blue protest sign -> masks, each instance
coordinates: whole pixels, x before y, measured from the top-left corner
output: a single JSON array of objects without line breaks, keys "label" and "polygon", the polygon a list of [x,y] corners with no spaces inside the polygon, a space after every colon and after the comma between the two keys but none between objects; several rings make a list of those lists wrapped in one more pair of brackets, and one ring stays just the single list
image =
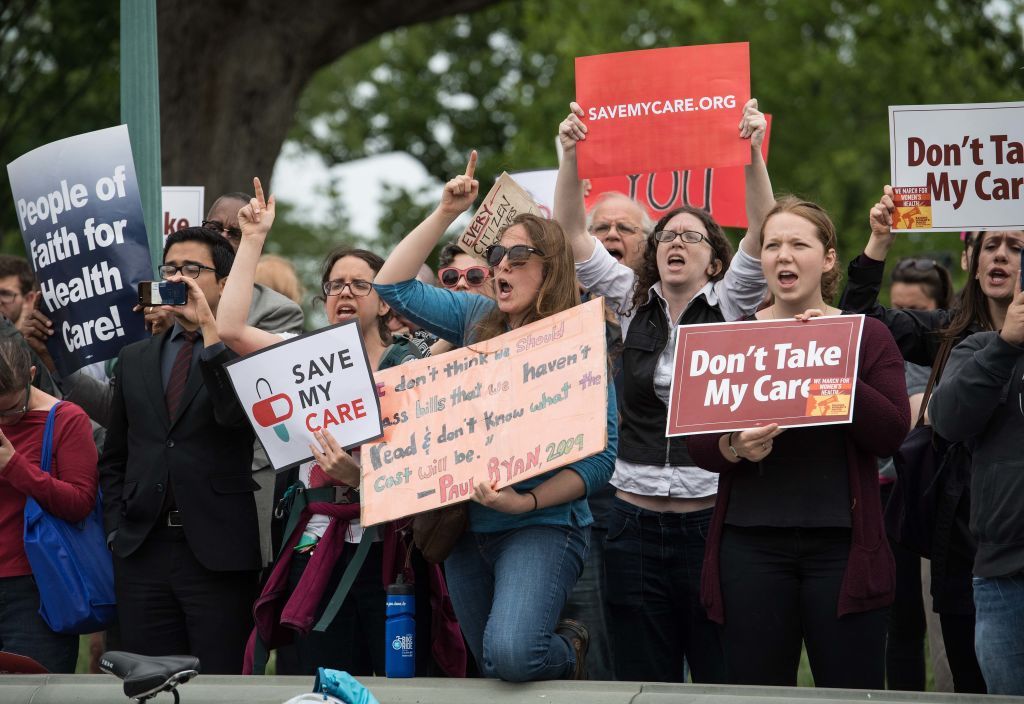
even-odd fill
[{"label": "blue protest sign", "polygon": [[47,346],[59,372],[64,376],[86,365],[115,357],[123,345],[145,338],[142,315],[131,312],[137,300],[137,282],[152,279],[148,242],[127,127],[122,125],[60,140],[36,149],[7,165],[18,220],[28,256],[40,288],[41,310],[51,318],[55,332]]}]

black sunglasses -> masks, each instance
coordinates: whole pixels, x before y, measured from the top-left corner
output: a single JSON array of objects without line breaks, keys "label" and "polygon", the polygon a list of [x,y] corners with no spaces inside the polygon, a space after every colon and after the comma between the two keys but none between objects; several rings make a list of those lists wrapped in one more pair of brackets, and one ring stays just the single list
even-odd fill
[{"label": "black sunglasses", "polygon": [[520,264],[526,262],[532,253],[542,257],[545,255],[541,250],[525,245],[515,245],[508,248],[499,244],[493,244],[486,248],[484,253],[486,260],[490,266],[495,267],[507,256],[510,264]]},{"label": "black sunglasses", "polygon": [[217,221],[204,220],[201,224],[202,228],[214,230],[230,239],[239,240],[242,235],[241,229],[237,227],[227,227],[223,222]]},{"label": "black sunglasses", "polygon": [[938,262],[933,259],[906,258],[897,263],[895,270],[900,271],[912,268],[921,271],[928,271],[939,268]]}]

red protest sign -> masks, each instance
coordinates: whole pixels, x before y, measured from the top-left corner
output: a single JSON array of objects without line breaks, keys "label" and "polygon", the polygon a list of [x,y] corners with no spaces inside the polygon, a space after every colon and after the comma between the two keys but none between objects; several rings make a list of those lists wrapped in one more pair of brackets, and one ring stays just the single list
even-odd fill
[{"label": "red protest sign", "polygon": [[739,430],[776,423],[787,427],[849,423],[852,418],[863,315],[816,318],[806,322],[792,320],[739,322],[681,326],[677,337],[666,436]]},{"label": "red protest sign", "polygon": [[749,149],[737,132],[744,104],[750,99],[749,47],[747,43],[724,44],[645,50],[576,58],[576,100],[584,108],[587,138],[578,145],[578,166],[581,179],[639,173],[654,173],[698,167],[742,166],[749,163]]},{"label": "red protest sign", "polygon": [[[737,166],[596,178],[590,181],[591,187],[585,200],[588,211],[595,205],[600,196],[609,192],[623,193],[640,203],[656,222],[667,212],[683,205],[690,205],[707,209],[719,224],[725,227],[747,228],[747,219],[745,201],[745,176],[744,167]],[[772,123],[772,115],[765,115],[768,123],[762,148],[762,155],[767,163]]]}]

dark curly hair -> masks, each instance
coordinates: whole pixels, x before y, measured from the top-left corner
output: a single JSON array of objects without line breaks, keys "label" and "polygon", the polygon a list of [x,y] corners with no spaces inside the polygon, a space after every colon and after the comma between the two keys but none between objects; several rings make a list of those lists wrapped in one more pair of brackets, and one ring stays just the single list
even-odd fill
[{"label": "dark curly hair", "polygon": [[681,214],[689,214],[700,220],[706,231],[708,241],[712,249],[712,264],[717,264],[715,272],[708,280],[717,281],[723,277],[731,262],[733,250],[722,228],[712,217],[708,211],[693,206],[685,205],[668,212],[656,224],[646,238],[645,249],[634,288],[630,311],[634,311],[646,301],[650,287],[661,279],[657,263],[657,249],[660,243],[655,239],[655,233],[664,229],[673,218]]},{"label": "dark curly hair", "polygon": [[[325,258],[321,266],[321,286],[329,280],[331,270],[338,261],[346,257],[355,257],[366,263],[373,271],[376,276],[384,264],[384,259],[375,253],[368,250],[342,245],[331,251]],[[381,341],[385,344],[392,344],[392,335],[387,323],[393,315],[393,311],[389,310],[385,315],[377,316],[378,330]],[[326,299],[322,293],[317,295],[312,299],[317,303],[324,303]]]}]

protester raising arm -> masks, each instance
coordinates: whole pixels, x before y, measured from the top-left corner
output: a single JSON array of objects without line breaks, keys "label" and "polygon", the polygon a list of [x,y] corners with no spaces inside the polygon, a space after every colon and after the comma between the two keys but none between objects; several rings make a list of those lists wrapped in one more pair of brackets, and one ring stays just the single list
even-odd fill
[{"label": "protester raising arm", "polygon": [[438,207],[394,248],[374,280],[376,284],[395,284],[413,279],[449,226],[474,203],[479,191],[479,183],[474,177],[478,156],[474,149],[470,155],[464,175],[457,176],[446,184]]},{"label": "protester raising arm", "polygon": [[217,331],[222,341],[235,352],[243,356],[281,341],[280,336],[249,325],[247,321],[252,300],[256,268],[268,233],[274,221],[276,213],[276,203],[272,194],[266,201],[259,177],[253,179],[255,197],[239,210],[239,225],[242,232],[239,246],[218,307],[217,316]]}]

